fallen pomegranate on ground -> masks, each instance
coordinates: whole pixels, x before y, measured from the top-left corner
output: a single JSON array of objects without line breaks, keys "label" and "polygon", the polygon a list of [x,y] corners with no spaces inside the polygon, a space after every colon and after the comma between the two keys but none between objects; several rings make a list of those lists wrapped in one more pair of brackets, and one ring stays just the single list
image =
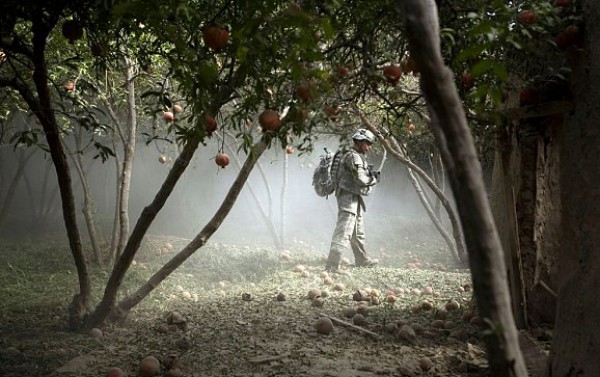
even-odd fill
[{"label": "fallen pomegranate on ground", "polygon": [[169,122],[174,120],[174,116],[173,112],[169,111],[164,111],[163,114],[163,119]]},{"label": "fallen pomegranate on ground", "polygon": [[160,370],[160,362],[156,357],[152,356],[147,356],[140,362],[139,369],[139,375],[142,377],[152,377],[158,374]]}]

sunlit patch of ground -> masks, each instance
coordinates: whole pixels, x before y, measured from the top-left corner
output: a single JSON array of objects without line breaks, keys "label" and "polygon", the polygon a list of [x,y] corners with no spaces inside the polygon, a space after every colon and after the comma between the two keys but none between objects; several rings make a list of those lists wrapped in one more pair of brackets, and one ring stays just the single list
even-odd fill
[{"label": "sunlit patch of ground", "polygon": [[[151,354],[161,361],[161,375],[176,375],[177,369],[187,376],[473,376],[486,375],[486,365],[477,322],[472,321],[470,279],[469,271],[455,267],[443,244],[432,238],[400,235],[374,247],[373,255],[382,259],[378,268],[347,268],[349,275],[328,277],[323,274],[324,254],[322,246],[316,247],[294,239],[285,253],[266,246],[214,242],[199,250],[134,309],[123,323],[105,325],[101,338],[67,331],[66,308],[78,285],[72,259],[64,245],[32,242],[1,246],[0,263],[0,376],[104,376],[109,367],[119,367],[129,376],[137,376],[140,360]],[[186,243],[187,239],[165,236],[150,236],[145,241],[124,283],[124,293],[134,290]],[[111,269],[93,268],[94,299],[99,300]],[[368,308],[364,323],[352,326],[353,318],[347,318],[345,311],[361,305]],[[329,335],[317,334],[314,324],[322,317],[334,318],[335,326]],[[317,300],[308,298],[309,290],[321,290]],[[171,324],[174,310],[183,317]],[[356,301],[358,290],[365,301]],[[448,301],[454,302],[446,311]]]}]

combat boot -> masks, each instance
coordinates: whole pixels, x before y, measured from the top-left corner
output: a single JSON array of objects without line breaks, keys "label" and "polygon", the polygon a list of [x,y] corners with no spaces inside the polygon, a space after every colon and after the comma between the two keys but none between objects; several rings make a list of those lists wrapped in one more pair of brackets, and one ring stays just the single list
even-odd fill
[{"label": "combat boot", "polygon": [[373,267],[377,265],[380,262],[376,259],[367,258],[359,263],[356,263],[356,267]]}]

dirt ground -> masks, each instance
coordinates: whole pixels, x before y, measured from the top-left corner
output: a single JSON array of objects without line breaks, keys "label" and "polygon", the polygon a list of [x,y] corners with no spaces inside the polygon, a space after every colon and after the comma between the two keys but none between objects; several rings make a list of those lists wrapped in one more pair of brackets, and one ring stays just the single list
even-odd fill
[{"label": "dirt ground", "polygon": [[[110,368],[120,368],[126,376],[139,376],[141,360],[150,356],[160,361],[158,376],[489,376],[479,319],[472,307],[469,270],[426,260],[425,255],[441,260],[432,250],[441,250],[440,245],[421,240],[419,244],[394,257],[387,256],[390,250],[380,249],[380,268],[347,268],[349,276],[331,276],[331,283],[323,273],[323,256],[302,252],[307,246],[301,245],[283,254],[270,249],[216,243],[190,260],[165,281],[121,322],[109,324],[95,331],[74,332],[67,329],[67,307],[77,283],[68,251],[62,245],[33,243],[2,244],[0,280],[0,376],[106,376]],[[181,239],[160,237],[148,240],[124,284],[125,292],[135,288],[185,242]],[[541,373],[551,334],[548,330],[522,333],[532,377]],[[99,298],[110,270],[94,269],[95,300]],[[332,320],[333,328],[329,335],[319,333],[315,325],[325,318]],[[357,310],[365,315],[361,318],[354,315]]]}]

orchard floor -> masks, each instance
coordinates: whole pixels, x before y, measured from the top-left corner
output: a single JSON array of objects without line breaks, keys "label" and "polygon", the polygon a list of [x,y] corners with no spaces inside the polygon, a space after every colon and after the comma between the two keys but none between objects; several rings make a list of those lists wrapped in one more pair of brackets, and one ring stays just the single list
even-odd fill
[{"label": "orchard floor", "polygon": [[[110,367],[119,367],[126,376],[138,376],[140,361],[151,355],[161,361],[159,376],[488,376],[488,372],[481,331],[472,309],[469,270],[455,268],[441,245],[429,240],[417,240],[400,253],[381,248],[377,255],[383,259],[377,268],[348,268],[348,276],[333,276],[333,284],[326,285],[322,274],[323,256],[297,240],[285,256],[269,248],[213,243],[201,249],[162,283],[120,323],[106,324],[100,334],[68,331],[66,313],[77,284],[76,272],[66,246],[57,243],[36,241],[0,244],[0,375],[5,377],[22,376],[105,376]],[[179,238],[154,236],[147,238],[124,283],[124,294],[130,293],[188,241]],[[359,289],[369,300],[365,324],[352,325],[344,310],[359,306],[354,296]],[[536,375],[544,356],[547,331],[534,336],[522,334],[533,344],[532,375]],[[99,300],[110,270],[93,269],[94,300]],[[318,334],[314,324],[323,317],[334,318],[333,331],[328,335]],[[321,289],[322,300],[313,300],[307,297],[312,289]],[[446,302],[455,300],[459,309],[445,311]],[[394,292],[395,302],[387,302],[388,293]]]}]

